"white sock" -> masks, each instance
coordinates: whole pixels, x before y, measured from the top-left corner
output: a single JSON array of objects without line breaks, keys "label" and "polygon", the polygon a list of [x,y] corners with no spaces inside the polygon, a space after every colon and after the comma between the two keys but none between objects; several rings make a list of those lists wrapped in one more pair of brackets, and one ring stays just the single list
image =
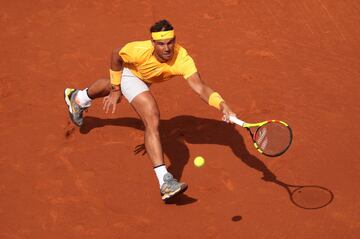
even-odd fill
[{"label": "white sock", "polygon": [[89,107],[91,105],[91,101],[92,101],[89,97],[87,93],[87,88],[83,90],[80,90],[77,92],[76,99],[75,99],[78,104],[82,107]]},{"label": "white sock", "polygon": [[166,173],[168,173],[168,172],[165,165],[160,165],[155,167],[154,166],[154,170],[158,179],[160,187],[161,189],[161,187],[164,182],[163,178]]}]

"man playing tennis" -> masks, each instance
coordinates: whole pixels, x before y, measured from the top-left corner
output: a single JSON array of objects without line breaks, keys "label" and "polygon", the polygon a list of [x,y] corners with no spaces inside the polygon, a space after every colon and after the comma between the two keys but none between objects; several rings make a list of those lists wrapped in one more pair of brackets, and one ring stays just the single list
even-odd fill
[{"label": "man playing tennis", "polygon": [[110,109],[114,114],[117,104],[124,94],[125,97],[141,118],[145,126],[145,145],[146,151],[152,162],[156,176],[159,182],[161,195],[164,201],[186,190],[187,184],[179,182],[168,172],[164,163],[163,154],[159,133],[159,110],[156,102],[148,87],[153,83],[161,82],[168,80],[174,76],[183,76],[191,87],[205,102],[221,111],[223,115],[223,119],[228,122],[230,115],[235,115],[219,94],[203,83],[197,70],[193,60],[184,48],[177,44],[173,27],[167,20],[163,20],[154,24],[150,29],[152,40],[131,42],[120,48],[115,49],[112,53],[110,71],[110,79],[100,79],[95,82],[88,88],[81,90],[67,88],[65,91],[65,100],[68,107],[71,120],[78,126],[83,125],[83,111],[91,105],[91,101],[97,98],[104,97],[103,102],[103,108],[107,113]]}]

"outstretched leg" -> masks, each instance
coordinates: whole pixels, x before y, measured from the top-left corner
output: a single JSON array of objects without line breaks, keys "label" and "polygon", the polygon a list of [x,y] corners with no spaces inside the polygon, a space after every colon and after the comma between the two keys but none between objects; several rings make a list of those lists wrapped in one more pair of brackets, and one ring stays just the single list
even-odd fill
[{"label": "outstretched leg", "polygon": [[139,95],[135,97],[135,98],[131,103],[132,106],[139,115],[143,122],[145,127],[145,145],[146,151],[150,158],[154,167],[164,164],[162,148],[160,140],[159,129],[159,119],[160,115],[157,104],[155,100],[150,91],[145,91]]},{"label": "outstretched leg", "polygon": [[150,91],[145,91],[135,97],[131,102],[132,106],[141,118],[145,126],[145,133],[144,138],[146,151],[152,163],[159,182],[161,194],[164,201],[186,190],[188,186],[184,183],[180,183],[176,181],[170,173],[168,173],[164,163],[163,152],[160,139],[159,128],[159,121],[160,115],[158,107],[156,102],[153,96]]}]

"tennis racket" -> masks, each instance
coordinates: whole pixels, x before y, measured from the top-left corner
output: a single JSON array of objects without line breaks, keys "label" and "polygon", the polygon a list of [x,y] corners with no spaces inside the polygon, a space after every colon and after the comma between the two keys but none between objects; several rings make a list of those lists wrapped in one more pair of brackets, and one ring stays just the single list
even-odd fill
[{"label": "tennis racket", "polygon": [[283,121],[277,120],[269,120],[257,123],[247,123],[239,119],[235,116],[230,116],[230,121],[248,130],[250,134],[254,144],[255,148],[261,153],[267,156],[272,157],[280,156],[287,151],[291,144],[293,136],[292,131],[288,124]]},{"label": "tennis racket", "polygon": [[293,204],[301,208],[306,209],[318,209],[322,208],[326,206],[332,202],[334,198],[334,194],[328,189],[324,187],[313,185],[308,185],[304,186],[294,185],[287,184],[277,180],[276,179],[275,183],[285,188],[289,194],[290,199]]}]

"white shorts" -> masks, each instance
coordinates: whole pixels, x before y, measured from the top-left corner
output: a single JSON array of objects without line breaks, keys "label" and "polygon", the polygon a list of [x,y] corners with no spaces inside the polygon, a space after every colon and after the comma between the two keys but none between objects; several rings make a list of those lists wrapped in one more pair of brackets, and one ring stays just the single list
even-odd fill
[{"label": "white shorts", "polygon": [[129,103],[138,95],[142,93],[142,92],[149,91],[149,88],[150,84],[148,84],[143,81],[133,74],[128,68],[124,68],[123,70],[121,82],[121,89],[122,93],[128,101]]}]

